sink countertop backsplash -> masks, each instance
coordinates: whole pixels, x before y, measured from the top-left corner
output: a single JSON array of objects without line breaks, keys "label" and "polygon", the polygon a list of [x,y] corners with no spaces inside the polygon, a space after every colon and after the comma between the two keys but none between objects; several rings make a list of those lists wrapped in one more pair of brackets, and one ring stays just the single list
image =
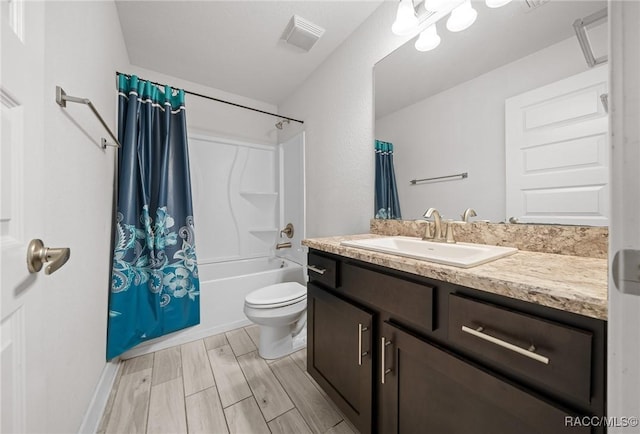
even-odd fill
[{"label": "sink countertop backsplash", "polygon": [[[502,224],[479,222],[454,222],[454,232],[456,241],[501,246],[515,247],[526,251],[606,259],[608,254],[608,227],[571,226],[561,225],[509,224]],[[426,225],[431,223],[425,220],[392,220],[370,219],[370,233],[375,234],[393,236],[397,235],[419,237],[424,235]]]},{"label": "sink countertop backsplash", "polygon": [[[607,259],[564,254],[564,255],[522,250],[513,255],[467,269],[341,245],[341,241],[374,238],[384,234],[361,234],[355,235],[305,239],[303,245],[315,249],[409,273],[489,292],[603,320],[607,320]],[[396,231],[393,235],[417,236],[413,233]],[[468,225],[488,225],[485,223],[474,223]],[[424,228],[424,224],[420,224],[417,229]],[[463,242],[463,236],[457,239]]]}]

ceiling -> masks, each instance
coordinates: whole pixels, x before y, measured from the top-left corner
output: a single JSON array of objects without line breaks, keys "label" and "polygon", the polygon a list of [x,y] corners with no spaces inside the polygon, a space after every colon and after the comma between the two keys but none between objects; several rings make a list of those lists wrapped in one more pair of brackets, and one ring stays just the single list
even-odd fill
[{"label": "ceiling", "polygon": [[[132,1],[118,0],[116,4],[131,64],[276,105],[285,99],[379,6],[383,0],[333,1]],[[326,32],[308,53],[284,43],[280,36],[294,13],[324,28]]]},{"label": "ceiling", "polygon": [[[470,28],[458,33],[449,32],[445,27],[446,18],[438,22],[438,32],[441,37],[441,45],[431,52],[418,52],[414,47],[415,37],[375,65],[375,94],[376,118],[382,117],[511,62],[575,35],[572,24],[575,20],[607,7],[606,1],[597,0],[575,1],[552,0],[536,9],[526,10],[523,0],[516,0],[501,8],[491,10],[482,2],[474,1],[473,5],[478,12],[478,18]],[[576,37],[575,48],[580,53],[580,47]]]}]

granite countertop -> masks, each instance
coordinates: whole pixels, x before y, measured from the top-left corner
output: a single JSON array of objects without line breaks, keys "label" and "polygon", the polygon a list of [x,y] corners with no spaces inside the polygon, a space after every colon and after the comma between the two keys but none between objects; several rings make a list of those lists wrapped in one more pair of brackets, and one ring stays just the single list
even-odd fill
[{"label": "granite countertop", "polygon": [[607,320],[607,260],[603,259],[523,251],[489,263],[466,269],[340,245],[341,241],[383,237],[373,234],[356,235],[306,239],[301,243],[307,247],[414,274],[538,304],[603,320]]}]

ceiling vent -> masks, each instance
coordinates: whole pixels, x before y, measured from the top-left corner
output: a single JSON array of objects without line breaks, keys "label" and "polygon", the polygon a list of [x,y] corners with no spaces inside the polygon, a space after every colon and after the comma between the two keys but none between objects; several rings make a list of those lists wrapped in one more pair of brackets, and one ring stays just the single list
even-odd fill
[{"label": "ceiling vent", "polygon": [[324,33],[326,30],[296,15],[293,15],[285,30],[282,38],[288,43],[300,48],[305,51],[309,51],[318,40]]}]

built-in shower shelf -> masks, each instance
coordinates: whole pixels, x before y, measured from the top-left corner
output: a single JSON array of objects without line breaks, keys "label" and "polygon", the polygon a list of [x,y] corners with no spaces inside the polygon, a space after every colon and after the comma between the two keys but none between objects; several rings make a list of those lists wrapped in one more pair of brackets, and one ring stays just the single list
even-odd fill
[{"label": "built-in shower shelf", "polygon": [[258,191],[239,191],[240,195],[250,203],[251,205],[259,210],[263,213],[271,213],[271,210],[273,210],[277,202],[278,192]]}]

